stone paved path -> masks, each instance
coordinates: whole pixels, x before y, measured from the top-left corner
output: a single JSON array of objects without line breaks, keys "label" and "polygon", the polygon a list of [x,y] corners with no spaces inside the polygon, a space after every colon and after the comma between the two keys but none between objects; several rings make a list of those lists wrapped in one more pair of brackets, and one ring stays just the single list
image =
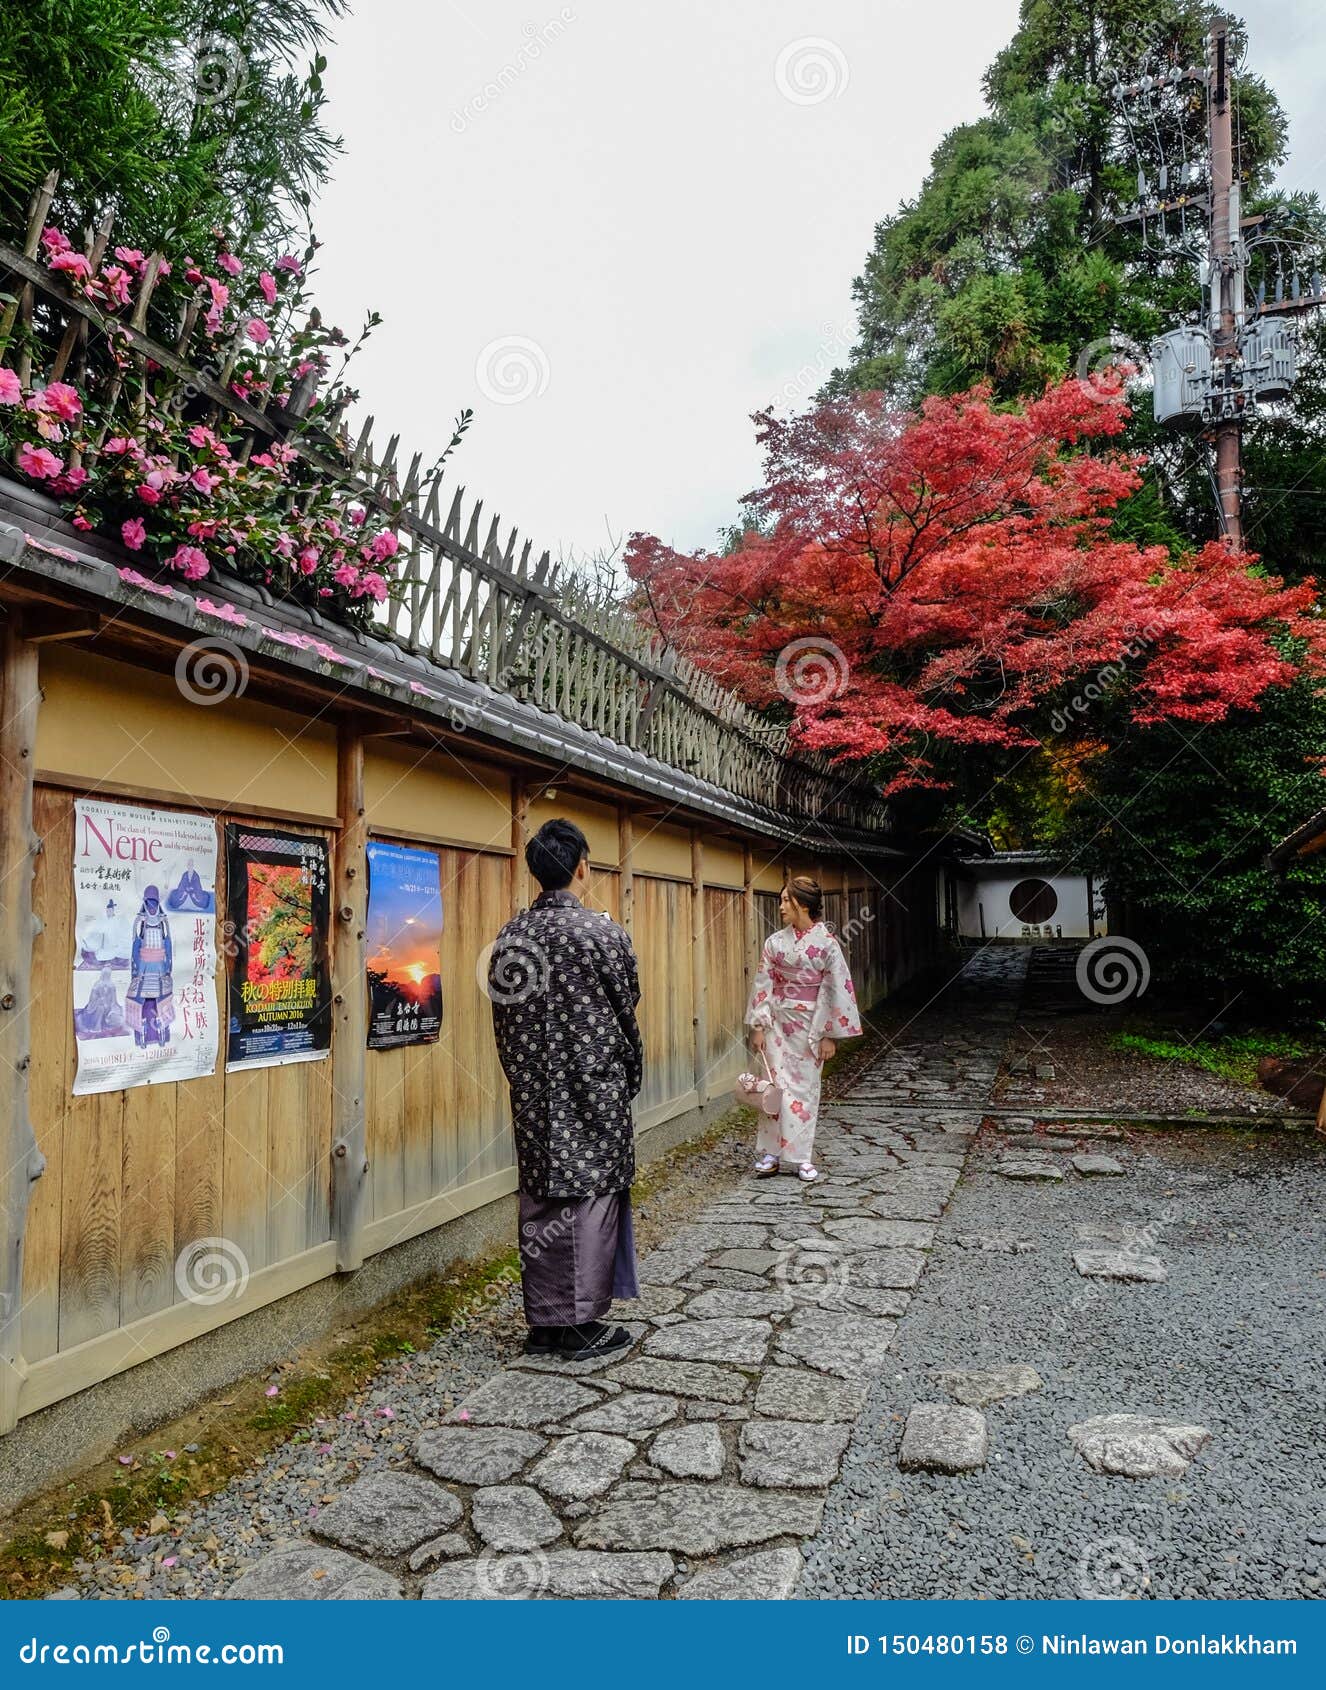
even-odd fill
[{"label": "stone paved path", "polygon": [[827,1177],[809,1189],[788,1178],[749,1184],[717,1200],[642,1263],[642,1299],[621,1311],[637,1335],[632,1350],[603,1362],[573,1365],[520,1360],[486,1381],[441,1422],[419,1432],[409,1461],[359,1478],[309,1521],[309,1538],[279,1546],[243,1572],[225,1594],[235,1598],[788,1597],[800,1584],[804,1544],[815,1536],[870,1382],[881,1373],[980,1121],[1015,1009],[1025,952],[983,952],[827,1109],[818,1146]]}]

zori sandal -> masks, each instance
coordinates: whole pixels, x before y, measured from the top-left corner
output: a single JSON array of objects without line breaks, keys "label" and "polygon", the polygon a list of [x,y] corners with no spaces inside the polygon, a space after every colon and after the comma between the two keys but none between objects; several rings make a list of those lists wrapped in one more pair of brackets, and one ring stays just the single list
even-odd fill
[{"label": "zori sandal", "polygon": [[779,1160],[771,1154],[765,1154],[756,1161],[752,1169],[753,1175],[758,1178],[766,1178],[774,1176],[779,1172]]},{"label": "zori sandal", "polygon": [[813,1163],[805,1162],[798,1168],[798,1178],[804,1183],[816,1183],[820,1177],[819,1171]]}]

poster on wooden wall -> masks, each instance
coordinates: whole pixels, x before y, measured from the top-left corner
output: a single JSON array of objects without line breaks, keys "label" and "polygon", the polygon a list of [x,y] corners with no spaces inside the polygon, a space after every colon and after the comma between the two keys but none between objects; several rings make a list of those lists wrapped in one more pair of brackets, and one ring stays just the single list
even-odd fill
[{"label": "poster on wooden wall", "polygon": [[323,1058],[331,1047],[331,995],[329,961],[329,873],[326,843],[320,838],[265,829],[258,824],[226,824],[226,877],[230,940],[227,1070],[233,1070]]},{"label": "poster on wooden wall", "polygon": [[216,823],[207,815],[134,806],[93,799],[75,801],[73,1010],[77,1057],[75,1096],[202,1077],[215,1072],[218,1050],[215,923]]},{"label": "poster on wooden wall", "polygon": [[368,1049],[437,1042],[442,1016],[440,961],[443,915],[439,857],[435,851],[370,840],[368,844],[368,960],[369,1016]]}]

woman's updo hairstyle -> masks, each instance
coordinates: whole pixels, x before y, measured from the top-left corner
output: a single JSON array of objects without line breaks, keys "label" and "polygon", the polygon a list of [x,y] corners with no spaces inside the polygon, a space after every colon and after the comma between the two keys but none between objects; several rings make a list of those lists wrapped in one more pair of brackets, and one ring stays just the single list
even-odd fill
[{"label": "woman's updo hairstyle", "polygon": [[808,875],[795,875],[788,878],[786,885],[789,895],[806,909],[812,921],[818,922],[823,916],[823,892],[819,883]]}]

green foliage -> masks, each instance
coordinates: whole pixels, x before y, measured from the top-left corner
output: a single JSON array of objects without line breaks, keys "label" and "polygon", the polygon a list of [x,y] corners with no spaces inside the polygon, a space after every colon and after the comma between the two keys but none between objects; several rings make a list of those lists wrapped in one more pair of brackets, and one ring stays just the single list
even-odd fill
[{"label": "green foliage", "polygon": [[214,226],[229,230],[232,250],[255,255],[307,242],[307,208],[340,148],[323,124],[326,25],[344,10],[343,0],[0,0],[0,218],[10,232],[21,227],[31,193],[53,167],[61,174],[53,218],[73,230],[97,222],[108,208],[115,208],[117,238],[146,247],[204,247]]},{"label": "green foliage", "polygon": [[1326,788],[1320,772],[1326,753],[1326,700],[1305,680],[1267,695],[1262,709],[1204,729],[1172,723],[1125,735],[1095,762],[1091,790],[1075,805],[1066,834],[1078,865],[1106,882],[1112,910],[1123,909],[1127,931],[1144,946],[1157,978],[1193,989],[1242,1017],[1263,1004],[1310,1019],[1320,1016],[1326,968],[1326,855],[1306,858],[1280,876],[1264,866],[1266,852],[1326,802]]},{"label": "green foliage", "polygon": [[1309,1054],[1307,1046],[1289,1035],[1261,1032],[1230,1035],[1216,1039],[1200,1038],[1190,1041],[1133,1032],[1114,1034],[1110,1042],[1119,1050],[1139,1054],[1155,1060],[1177,1061],[1197,1066],[1233,1084],[1254,1087],[1257,1083],[1256,1069],[1259,1059],[1265,1056],[1298,1057]]}]

